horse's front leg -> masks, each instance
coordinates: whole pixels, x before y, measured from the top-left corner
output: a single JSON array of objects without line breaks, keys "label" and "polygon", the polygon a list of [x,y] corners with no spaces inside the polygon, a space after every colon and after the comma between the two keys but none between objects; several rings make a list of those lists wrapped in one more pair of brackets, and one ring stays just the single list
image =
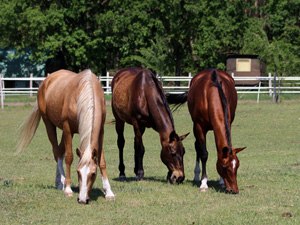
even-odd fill
[{"label": "horse's front leg", "polygon": [[119,151],[119,180],[122,181],[126,181],[125,168],[124,162],[123,151],[125,143],[124,134],[124,128],[125,122],[120,119],[116,116],[115,115],[116,121],[116,122],[115,126],[118,137],[117,142],[118,147]]},{"label": "horse's front leg", "polygon": [[143,158],[145,151],[142,139],[142,136],[146,128],[139,126],[137,122],[134,123],[133,123],[135,135],[134,143],[135,155],[135,166],[134,171],[136,175],[136,180],[140,180],[144,177],[143,162]]},{"label": "horse's front leg", "polygon": [[73,196],[73,192],[71,188],[71,176],[70,178],[71,170],[71,165],[73,161],[72,143],[72,139],[73,135],[70,130],[69,124],[66,122],[65,121],[63,128],[63,138],[65,146],[65,158],[66,170],[66,174],[65,183],[66,187],[64,191],[64,194],[66,197]]},{"label": "horse's front leg", "polygon": [[201,183],[200,187],[200,191],[203,192],[208,191],[206,168],[206,165],[208,157],[208,153],[206,147],[206,135],[207,131],[203,130],[201,126],[198,124],[194,124],[194,133],[196,140],[195,144],[195,148],[197,156],[195,170],[194,169],[195,175],[194,181],[199,181],[200,168],[199,165],[199,158],[201,159],[202,169]]},{"label": "horse's front leg", "polygon": [[115,196],[111,189],[107,174],[106,165],[103,148],[103,144],[104,132],[103,126],[102,125],[99,138],[98,163],[102,175],[102,179],[103,191],[105,195],[105,199],[108,200],[115,200]]}]

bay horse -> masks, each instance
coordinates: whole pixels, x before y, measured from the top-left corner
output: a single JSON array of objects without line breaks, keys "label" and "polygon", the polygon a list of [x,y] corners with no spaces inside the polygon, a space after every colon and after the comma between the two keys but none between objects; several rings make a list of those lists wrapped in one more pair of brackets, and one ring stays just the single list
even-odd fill
[{"label": "bay horse", "polygon": [[124,134],[124,126],[125,122],[132,125],[135,133],[134,143],[135,155],[135,164],[134,171],[136,175],[136,180],[140,180],[144,177],[143,158],[145,151],[142,138],[145,128],[152,128],[159,133],[162,148],[161,153],[161,159],[168,169],[167,180],[171,183],[179,183],[183,182],[185,176],[184,171],[183,157],[185,152],[182,141],[188,134],[179,137],[175,131],[174,123],[171,111],[168,104],[163,90],[159,82],[155,76],[150,70],[133,67],[121,70],[116,73],[112,81],[112,108],[115,119],[115,126],[118,137],[117,142],[119,150],[119,177],[120,181],[126,181],[125,171],[125,167],[123,159],[123,150],[125,143]]},{"label": "bay horse", "polygon": [[[73,192],[71,186],[70,170],[73,159],[72,144],[72,140],[74,133],[79,133],[80,139],[80,149],[76,148],[76,153],[80,159],[77,168],[79,187],[79,192],[78,203],[89,203],[89,194],[91,190],[97,174],[97,166],[98,164],[102,174],[102,181],[104,193],[107,200],[113,200],[115,197],[111,189],[107,175],[106,166],[103,150],[104,125],[106,116],[106,109],[104,95],[102,88],[96,76],[88,69],[78,74],[67,70],[59,70],[49,75],[42,83],[38,90],[37,101],[35,106],[31,113],[21,126],[20,138],[17,151],[18,152],[27,147],[31,141],[39,124],[41,116],[45,125],[50,143],[51,141],[54,158],[57,162],[56,177],[55,183],[57,188],[63,190],[65,196],[73,196]],[[58,145],[56,128],[59,127],[63,132],[60,144]],[[65,157],[66,167],[66,176],[63,167],[63,161]]]},{"label": "bay horse", "polygon": [[202,171],[200,191],[208,191],[206,168],[206,164],[208,157],[208,153],[206,147],[206,135],[209,130],[213,130],[214,134],[217,151],[217,162],[216,164],[217,170],[220,176],[220,185],[226,186],[226,192],[234,194],[238,193],[239,191],[237,183],[237,170],[239,166],[239,161],[236,154],[245,148],[233,148],[231,142],[231,124],[234,120],[237,103],[237,93],[235,89],[235,84],[233,78],[225,72],[221,70],[209,69],[200,72],[193,77],[191,81],[189,91],[183,94],[171,94],[167,95],[168,103],[179,106],[187,101],[190,114],[194,124],[193,126],[194,135],[196,139],[195,143],[196,157],[196,164],[194,172],[195,173],[194,180],[196,181],[200,181],[199,176],[200,175],[199,158],[201,159],[202,167]]}]

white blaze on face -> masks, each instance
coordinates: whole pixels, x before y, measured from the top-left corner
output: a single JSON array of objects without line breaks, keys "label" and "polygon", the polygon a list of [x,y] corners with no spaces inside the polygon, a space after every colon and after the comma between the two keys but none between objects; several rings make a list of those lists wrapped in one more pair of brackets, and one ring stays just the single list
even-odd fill
[{"label": "white blaze on face", "polygon": [[89,167],[85,165],[86,166],[84,166],[80,169],[81,179],[81,184],[79,196],[79,200],[86,201],[87,193],[88,189],[87,184],[87,177],[90,172],[90,168]]},{"label": "white blaze on face", "polygon": [[236,160],[234,160],[236,159],[232,160],[232,162],[231,162],[234,170],[236,166]]}]

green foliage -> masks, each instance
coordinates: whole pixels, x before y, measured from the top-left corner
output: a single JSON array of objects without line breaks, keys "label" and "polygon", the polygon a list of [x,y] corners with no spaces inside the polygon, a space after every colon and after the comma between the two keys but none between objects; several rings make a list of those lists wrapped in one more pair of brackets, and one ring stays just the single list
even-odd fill
[{"label": "green foliage", "polygon": [[[27,47],[32,48],[32,59],[41,61],[62,56],[65,68],[75,71],[90,67],[96,74],[125,67],[142,65],[152,68],[162,74],[181,75],[212,67],[226,69],[226,55],[244,53],[258,54],[261,59],[266,62],[270,72],[276,71],[281,74],[288,75],[296,75],[300,73],[299,61],[300,57],[300,37],[299,20],[300,2],[287,0],[257,1],[234,0],[218,1],[205,0],[201,1],[175,0],[160,1],[156,0],[141,1],[137,0],[116,0],[112,1],[102,0],[93,1],[89,0],[50,1],[36,0],[2,0],[0,10],[0,47],[14,47],[20,52]],[[150,58],[149,53],[155,56]],[[163,67],[159,64],[165,63]]]},{"label": "green foliage", "polygon": [[143,48],[138,51],[141,55],[135,55],[130,57],[131,60],[133,60],[137,61],[142,64],[146,68],[151,69],[161,76],[163,76],[165,71],[167,71],[166,67],[168,64],[166,58],[167,60],[167,52],[168,50],[164,44],[160,39],[156,39],[157,41],[155,44],[152,40],[151,43],[153,45],[149,48]]}]

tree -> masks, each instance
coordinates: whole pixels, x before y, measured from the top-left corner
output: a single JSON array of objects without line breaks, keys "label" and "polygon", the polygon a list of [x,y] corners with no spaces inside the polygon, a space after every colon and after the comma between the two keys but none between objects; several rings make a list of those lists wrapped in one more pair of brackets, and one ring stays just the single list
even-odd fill
[{"label": "tree", "polygon": [[250,19],[249,26],[244,36],[244,45],[241,52],[247,54],[257,54],[261,60],[265,62],[267,66],[267,70],[271,72],[277,72],[278,74],[290,76],[300,74],[300,55],[299,50],[300,42],[299,38],[300,34],[299,23],[299,18],[300,2],[290,1],[270,1],[269,3],[261,4],[257,10],[259,11],[260,18],[254,17]]},{"label": "tree", "polygon": [[197,36],[193,44],[194,54],[196,59],[195,61],[196,67],[200,70],[207,68],[214,67],[221,69],[225,69],[226,55],[232,53],[239,53],[242,46],[243,35],[248,25],[248,21],[247,16],[243,9],[244,9],[248,6],[244,0],[228,1],[211,1],[207,0],[201,2],[196,9],[198,14]]},{"label": "tree", "polygon": [[[32,51],[32,58],[42,61],[49,59],[59,59],[63,64],[58,66],[75,71],[79,71],[88,67],[97,74],[130,66],[140,66],[142,62],[147,67],[151,66],[155,70],[164,75],[170,74],[181,75],[213,67],[225,69],[226,55],[232,53],[246,53],[259,54],[260,58],[268,62],[268,69],[276,68],[287,74],[292,70],[299,74],[300,43],[299,18],[300,2],[287,0],[228,0],[224,1],[218,0],[213,1],[207,0],[198,1],[182,0],[149,0],[145,1],[133,0],[70,0],[66,1],[30,0],[3,0],[0,9],[0,28],[1,36],[0,47],[15,47],[20,53],[28,46]],[[137,58],[131,56],[139,56],[148,59],[147,63]],[[147,57],[149,53],[156,55],[156,59]],[[52,69],[57,69],[50,65]]]},{"label": "tree", "polygon": [[160,39],[156,39],[156,42],[152,41],[150,42],[152,43],[151,47],[147,48],[142,48],[138,51],[141,55],[135,55],[131,57],[131,59],[139,62],[147,68],[150,69],[155,72],[162,77],[166,70],[167,61],[166,63],[167,56],[167,52],[168,50],[164,44]]}]

